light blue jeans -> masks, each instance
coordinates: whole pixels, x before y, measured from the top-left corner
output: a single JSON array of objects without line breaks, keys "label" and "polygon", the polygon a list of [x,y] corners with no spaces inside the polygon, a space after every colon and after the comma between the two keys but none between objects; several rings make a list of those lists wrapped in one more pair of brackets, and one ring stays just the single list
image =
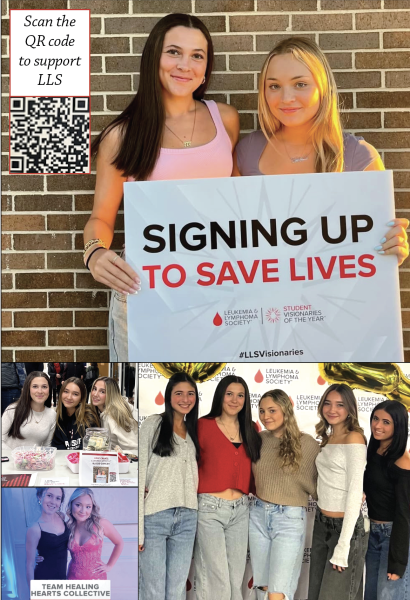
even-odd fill
[{"label": "light blue jeans", "polygon": [[179,507],[169,509],[145,516],[144,521],[144,550],[139,553],[139,600],[186,600],[186,584],[191,564],[197,523],[197,510]]},{"label": "light blue jeans", "polygon": [[397,580],[393,581],[387,579],[388,567],[388,558],[390,539],[392,528],[392,523],[379,524],[375,523],[371,523],[369,542],[366,558],[365,600],[410,600],[409,564],[403,577]]},{"label": "light blue jeans", "polygon": [[267,586],[270,593],[281,593],[285,595],[286,600],[293,600],[298,584],[304,554],[306,531],[306,511],[304,507],[285,506],[268,503],[256,498],[250,510],[249,543],[254,585],[258,587],[263,587]]},{"label": "light blue jeans", "polygon": [[111,296],[109,315],[109,354],[110,362],[126,362],[129,360],[128,353],[128,339],[127,316],[127,296],[121,294],[113,289]]},{"label": "light blue jeans", "polygon": [[249,499],[247,494],[236,500],[224,500],[208,494],[198,494],[198,528],[194,554],[196,577],[196,596],[198,600],[242,600],[242,585],[246,564],[248,541],[249,511]]}]

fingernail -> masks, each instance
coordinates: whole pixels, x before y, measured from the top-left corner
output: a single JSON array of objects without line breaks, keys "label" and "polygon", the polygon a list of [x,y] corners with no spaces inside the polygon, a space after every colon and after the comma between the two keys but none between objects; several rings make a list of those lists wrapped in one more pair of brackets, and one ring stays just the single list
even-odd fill
[{"label": "fingernail", "polygon": [[380,240],[380,244],[382,244],[386,242],[386,237],[384,237]]},{"label": "fingernail", "polygon": [[125,295],[128,295],[129,293],[129,292],[125,290],[124,289],[121,293]]},{"label": "fingernail", "polygon": [[388,226],[394,226],[395,222],[394,224],[394,221],[390,221],[385,225]]},{"label": "fingernail", "polygon": [[385,254],[385,251],[381,250],[377,252],[382,255]]},{"label": "fingernail", "polygon": [[374,250],[378,251],[382,250],[382,246],[381,245],[377,245],[379,246],[374,247]]},{"label": "fingernail", "polygon": [[138,278],[140,277],[135,277],[134,280],[137,284],[140,284],[141,282],[142,281]]}]

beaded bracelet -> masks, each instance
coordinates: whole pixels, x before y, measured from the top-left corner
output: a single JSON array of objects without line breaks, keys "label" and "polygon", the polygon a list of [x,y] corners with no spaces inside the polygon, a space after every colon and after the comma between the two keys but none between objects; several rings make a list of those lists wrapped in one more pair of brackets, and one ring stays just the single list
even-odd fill
[{"label": "beaded bracelet", "polygon": [[100,247],[106,248],[106,246],[103,240],[99,239],[90,239],[85,245],[83,252],[83,256],[85,256],[86,253],[89,248],[96,244],[99,244]]},{"label": "beaded bracelet", "polygon": [[90,270],[89,266],[89,262],[93,254],[100,249],[105,249],[105,247],[103,246],[99,246],[93,250],[89,255],[85,264],[86,268],[89,270]]}]

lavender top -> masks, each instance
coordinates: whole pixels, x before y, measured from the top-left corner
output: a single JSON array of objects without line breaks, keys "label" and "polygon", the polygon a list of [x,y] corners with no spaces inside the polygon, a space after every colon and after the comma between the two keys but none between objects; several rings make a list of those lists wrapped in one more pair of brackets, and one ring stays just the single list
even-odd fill
[{"label": "lavender top", "polygon": [[[243,176],[248,176],[263,175],[259,169],[259,162],[262,154],[268,142],[262,131],[258,130],[249,134],[242,139],[236,147],[238,169]],[[344,149],[344,171],[363,171],[379,156],[377,150],[372,147],[366,146],[360,143],[364,139],[361,137],[355,137],[353,134],[343,133]]]}]

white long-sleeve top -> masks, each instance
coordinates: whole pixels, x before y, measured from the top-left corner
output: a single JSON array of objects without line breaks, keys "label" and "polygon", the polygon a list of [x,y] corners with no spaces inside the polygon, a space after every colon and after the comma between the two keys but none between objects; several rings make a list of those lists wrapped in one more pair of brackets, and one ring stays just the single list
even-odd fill
[{"label": "white long-sleeve top", "polygon": [[363,496],[363,479],[366,462],[367,448],[365,444],[327,444],[316,457],[316,464],[318,472],[318,483],[317,487],[319,508],[331,512],[344,512],[343,524],[339,539],[330,562],[341,567],[347,567],[351,539],[353,535],[356,522],[360,514]]},{"label": "white long-sleeve top", "polygon": [[20,431],[24,439],[9,437],[7,433],[11,426],[14,418],[16,404],[11,404],[5,411],[2,416],[2,448],[8,450],[12,450],[20,446],[31,446],[35,445],[44,446],[49,446],[53,437],[56,421],[56,412],[51,408],[45,407],[43,412],[31,411],[27,420],[20,426]]},{"label": "white long-sleeve top", "polygon": [[113,447],[119,445],[124,452],[129,452],[138,455],[138,424],[135,420],[131,431],[127,432],[117,424],[115,420],[104,412],[103,411],[100,415],[102,427],[107,428],[110,432],[111,446]]}]

